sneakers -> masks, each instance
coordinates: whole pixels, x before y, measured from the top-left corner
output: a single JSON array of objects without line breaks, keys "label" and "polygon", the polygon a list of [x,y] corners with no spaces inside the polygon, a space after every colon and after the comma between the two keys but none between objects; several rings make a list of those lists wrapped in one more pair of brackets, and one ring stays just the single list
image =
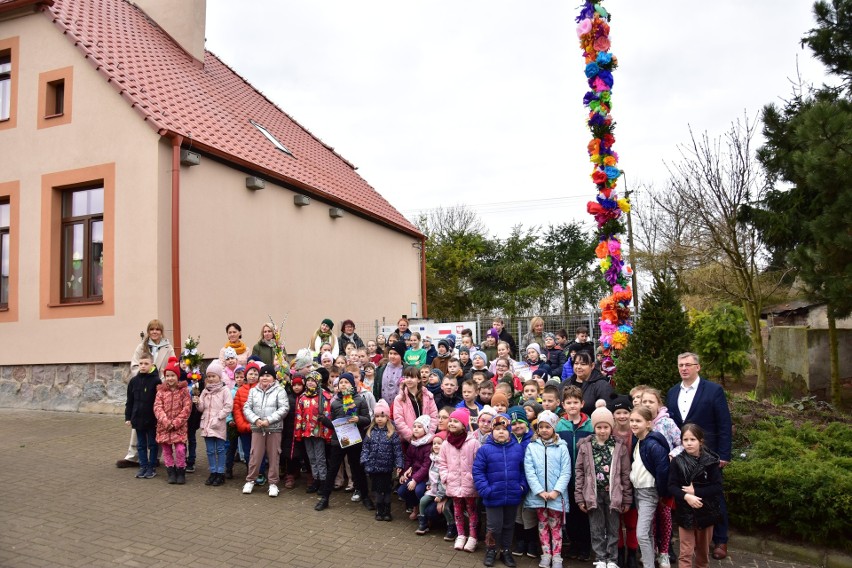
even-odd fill
[{"label": "sneakers", "polygon": [[443,539],[445,541],[450,542],[454,540],[458,536],[457,533],[456,528],[454,524],[450,524],[447,529],[447,531]]},{"label": "sneakers", "polygon": [[542,554],[541,557],[539,564],[539,568],[551,568],[551,556],[546,554]]},{"label": "sneakers", "polygon": [[274,484],[270,484],[268,491],[268,495],[271,497],[275,498],[279,495],[279,491],[278,486]]},{"label": "sneakers", "polygon": [[350,499],[353,502],[360,502],[361,500],[361,495],[359,491],[354,491]]},{"label": "sneakers", "polygon": [[484,566],[489,567],[493,567],[497,556],[497,550],[494,548],[487,548],[483,562]]},{"label": "sneakers", "polygon": [[256,482],[250,481],[244,484],[242,491],[243,494],[251,494],[254,486]]},{"label": "sneakers", "polygon": [[257,478],[254,483],[257,485],[262,486],[266,484],[267,482],[267,477],[263,474],[259,474]]},{"label": "sneakers", "polygon": [[135,478],[144,478],[147,471],[147,467],[140,467],[135,476]]},{"label": "sneakers", "polygon": [[669,556],[666,552],[665,554],[660,554],[658,557],[658,564],[659,568],[670,568],[670,561]]},{"label": "sneakers", "polygon": [[603,561],[597,561],[593,563],[594,568],[607,568],[607,563]]},{"label": "sneakers", "polygon": [[512,554],[516,556],[522,556],[526,553],[527,549],[527,543],[523,540],[517,540],[513,549]]},{"label": "sneakers", "polygon": [[605,564],[606,568],[619,568],[618,564],[614,562],[608,562]]},{"label": "sneakers", "polygon": [[504,549],[500,555],[503,564],[510,568],[515,568],[517,565],[515,560],[514,560],[512,551],[508,549]]},{"label": "sneakers", "polygon": [[415,532],[415,534],[420,536],[424,535],[428,533],[430,529],[429,528],[428,521],[425,515],[418,515],[418,527]]},{"label": "sneakers", "polygon": [[145,480],[146,479],[151,479],[155,477],[156,476],[156,472],[154,468],[155,467],[148,467],[144,475]]},{"label": "sneakers", "polygon": [[563,568],[563,560],[561,555],[555,554],[552,557],[552,559],[551,568]]},{"label": "sneakers", "polygon": [[455,540],[454,547],[454,549],[460,551],[464,550],[465,545],[468,538],[464,535],[458,535]]},{"label": "sneakers", "polygon": [[195,467],[194,463],[187,463],[185,470],[186,473],[194,473],[195,471]]},{"label": "sneakers", "polygon": [[464,545],[464,549],[466,552],[473,553],[476,549],[477,543],[477,539],[471,535],[467,540],[466,544]]},{"label": "sneakers", "polygon": [[286,475],[284,481],[284,487],[288,489],[290,489],[294,488],[295,483],[295,479],[293,475]]},{"label": "sneakers", "polygon": [[220,473],[216,473],[212,482],[212,486],[220,486],[224,484],[224,475]]},{"label": "sneakers", "polygon": [[354,481],[349,481],[349,482],[345,488],[345,492],[350,492],[354,491]]}]

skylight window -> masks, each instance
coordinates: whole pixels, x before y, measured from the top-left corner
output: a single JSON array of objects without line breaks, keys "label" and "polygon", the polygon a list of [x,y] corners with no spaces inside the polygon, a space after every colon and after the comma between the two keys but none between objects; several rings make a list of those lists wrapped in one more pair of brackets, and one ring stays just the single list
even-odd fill
[{"label": "skylight window", "polygon": [[250,119],[250,123],[258,129],[276,148],[289,155],[295,157],[293,153],[286,147],[273,135],[263,126],[256,122]]}]

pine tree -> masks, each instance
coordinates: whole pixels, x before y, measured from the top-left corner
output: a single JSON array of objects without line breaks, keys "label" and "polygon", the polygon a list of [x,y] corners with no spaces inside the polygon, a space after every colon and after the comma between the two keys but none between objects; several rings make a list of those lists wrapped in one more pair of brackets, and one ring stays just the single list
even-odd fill
[{"label": "pine tree", "polygon": [[643,299],[642,310],[630,341],[619,358],[617,372],[615,376],[618,392],[626,392],[633,387],[640,384],[651,386],[664,392],[681,380],[677,370],[677,355],[691,350],[692,333],[687,316],[680,303],[678,293],[674,284],[666,279],[655,279],[650,293]]}]

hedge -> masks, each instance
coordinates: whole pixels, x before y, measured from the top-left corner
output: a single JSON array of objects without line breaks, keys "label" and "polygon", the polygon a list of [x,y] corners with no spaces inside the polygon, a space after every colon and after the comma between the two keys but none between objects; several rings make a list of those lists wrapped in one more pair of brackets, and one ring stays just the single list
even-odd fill
[{"label": "hedge", "polygon": [[841,423],[832,423],[822,429],[808,422],[797,426],[785,418],[775,417],[755,423],[749,433],[751,445],[725,469],[725,482],[730,520],[733,525],[745,530],[766,530],[789,537],[831,547],[852,550],[852,472],[852,426]]}]

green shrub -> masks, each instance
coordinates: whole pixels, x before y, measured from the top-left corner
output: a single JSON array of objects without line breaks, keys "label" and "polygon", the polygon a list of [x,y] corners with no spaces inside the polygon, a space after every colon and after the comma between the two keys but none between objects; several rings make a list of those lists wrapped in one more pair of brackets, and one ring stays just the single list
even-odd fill
[{"label": "green shrub", "polygon": [[749,432],[750,448],[746,449],[744,459],[735,460],[725,471],[729,513],[732,524],[744,530],[770,530],[785,536],[824,545],[852,550],[852,541],[848,538],[852,531],[852,425],[835,422],[821,429],[808,422],[797,426],[787,419],[776,417],[756,423]]}]

